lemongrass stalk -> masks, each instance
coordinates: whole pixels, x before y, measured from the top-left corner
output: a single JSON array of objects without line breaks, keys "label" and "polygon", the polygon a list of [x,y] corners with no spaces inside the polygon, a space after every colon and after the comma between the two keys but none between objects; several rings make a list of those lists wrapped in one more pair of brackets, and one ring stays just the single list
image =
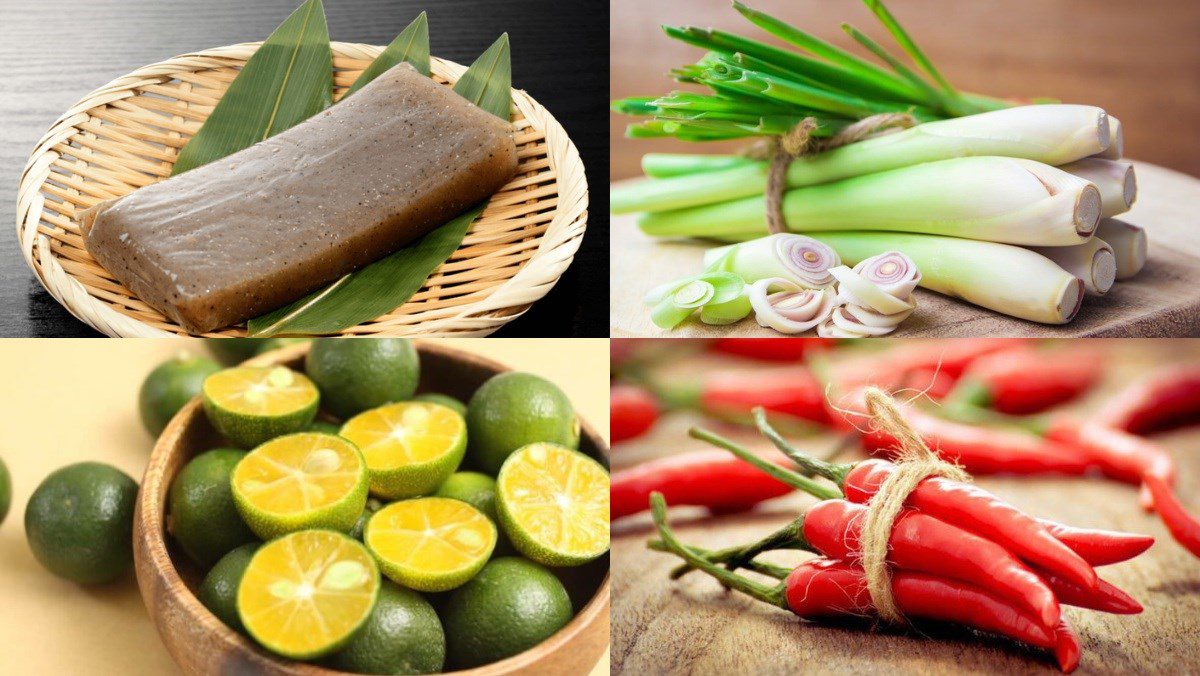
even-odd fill
[{"label": "lemongrass stalk", "polygon": [[1120,220],[1111,218],[1102,220],[1097,229],[1095,236],[1110,245],[1114,253],[1116,264],[1116,280],[1123,280],[1134,276],[1143,268],[1146,261],[1148,244],[1145,230],[1139,226]]},{"label": "lemongrass stalk", "polygon": [[711,249],[704,254],[703,261],[705,269],[732,272],[748,283],[771,278],[782,278],[808,288],[818,288],[830,285],[834,281],[828,270],[842,263],[837,254],[825,244],[807,236],[785,233],[778,233],[739,244]]},{"label": "lemongrass stalk", "polygon": [[701,308],[700,319],[702,323],[713,325],[728,325],[740,321],[749,315],[752,309],[749,297],[744,291],[732,299],[718,302],[714,301],[706,304]]},{"label": "lemongrass stalk", "polygon": [[1088,294],[1101,296],[1106,294],[1115,283],[1117,272],[1117,265],[1113,249],[1109,244],[1097,237],[1093,237],[1088,242],[1076,246],[1062,247],[1031,247],[1032,250],[1046,257],[1080,280]]},{"label": "lemongrass stalk", "polygon": [[[1017,107],[948,120],[927,123],[899,132],[882,135],[823,153],[801,156],[791,163],[786,176],[789,188],[797,188],[953,158],[990,155],[1023,158],[1051,165],[1066,164],[1101,152],[1109,142],[1108,117],[1102,109],[1090,106],[1061,104]],[[610,207],[613,213],[673,210],[763,194],[766,185],[768,165],[760,163],[622,187],[612,191]]]},{"label": "lemongrass stalk", "polygon": [[1110,116],[1109,133],[1109,143],[1107,148],[1097,154],[1097,157],[1112,160],[1122,160],[1124,143],[1122,126],[1119,119]]},{"label": "lemongrass stalk", "polygon": [[822,233],[814,236],[838,252],[844,261],[855,264],[874,256],[895,250],[906,254],[921,272],[920,286],[1017,318],[1049,324],[1063,324],[1071,320],[1077,312],[1083,295],[1082,282],[1042,255],[1018,246],[949,237],[900,233],[858,232]]},{"label": "lemongrass stalk", "polygon": [[1090,157],[1065,165],[1060,165],[1060,169],[1091,182],[1096,185],[1100,193],[1102,206],[1101,211],[1102,218],[1107,218],[1127,212],[1136,200],[1137,192],[1136,178],[1133,166],[1131,162],[1109,160],[1095,157]]},{"label": "lemongrass stalk", "polygon": [[[939,161],[788,191],[782,201],[782,211],[790,229],[807,234],[844,230],[881,230],[933,234],[1026,245],[1061,246],[1083,243],[1091,235],[1099,218],[1100,198],[1095,185],[1048,165],[1021,159],[997,157],[975,157]],[[755,236],[766,232],[765,197],[759,196],[698,207],[641,215],[638,223],[643,232],[654,237],[702,237]]]},{"label": "lemongrass stalk", "polygon": [[641,167],[645,175],[652,178],[662,178],[757,165],[762,163],[746,157],[735,155],[702,155],[679,153],[649,153],[642,156]]}]

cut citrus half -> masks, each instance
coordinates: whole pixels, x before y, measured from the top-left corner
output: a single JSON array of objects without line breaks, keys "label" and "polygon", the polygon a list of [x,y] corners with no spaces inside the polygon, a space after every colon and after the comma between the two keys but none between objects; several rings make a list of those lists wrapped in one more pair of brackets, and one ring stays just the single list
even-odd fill
[{"label": "cut citrus half", "polygon": [[609,474],[599,463],[583,454],[555,444],[536,443],[522,447],[509,456],[498,475],[496,496],[498,517],[506,534],[518,551],[530,559],[549,566],[581,565],[600,556],[609,549],[610,483]]},{"label": "cut citrus half", "polygon": [[340,431],[340,436],[350,440],[362,451],[370,473],[371,492],[387,499],[406,498],[430,494],[456,471],[462,460],[466,449],[466,426],[463,417],[450,408],[436,403],[411,401],[387,405],[364,412],[348,420]]},{"label": "cut citrus half", "polygon": [[239,512],[254,533],[264,540],[300,530],[320,527],[349,533],[364,509],[367,497],[367,470],[361,455],[353,444],[339,437],[318,433],[296,433],[268,441],[247,454],[234,469],[231,480],[235,503]]},{"label": "cut citrus half", "polygon": [[376,558],[385,575],[399,584],[419,591],[434,592],[449,590],[464,584],[483,568],[493,551],[497,537],[496,526],[477,509],[461,501],[448,498],[426,497],[393,503],[376,512],[366,525],[364,541]]},{"label": "cut citrus half", "polygon": [[319,393],[313,383],[305,376],[285,367],[255,367],[245,366],[221,370],[205,379],[202,390],[204,408],[210,421],[217,430],[230,441],[243,448],[252,448],[274,437],[304,429],[312,422],[318,407]]},{"label": "cut citrus half", "polygon": [[336,651],[349,640],[370,615],[381,586],[380,573],[370,553],[359,543],[342,534],[324,530],[307,530],[290,534],[263,545],[250,560],[238,588],[236,603],[239,617],[249,634],[268,650],[291,659],[313,659]]}]

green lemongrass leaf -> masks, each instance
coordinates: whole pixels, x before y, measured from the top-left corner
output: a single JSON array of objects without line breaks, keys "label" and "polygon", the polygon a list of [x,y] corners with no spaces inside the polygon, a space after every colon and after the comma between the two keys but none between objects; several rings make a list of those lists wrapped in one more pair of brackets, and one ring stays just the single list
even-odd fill
[{"label": "green lemongrass leaf", "polygon": [[641,160],[641,168],[646,176],[659,179],[740,168],[748,166],[761,166],[762,162],[738,155],[705,155],[670,153],[646,153]]},{"label": "green lemongrass leaf", "polygon": [[342,98],[348,97],[383,73],[402,62],[407,62],[420,72],[428,77],[431,73],[428,23],[426,12],[422,11],[371,63],[352,84]]},{"label": "green lemongrass leaf", "polygon": [[612,111],[622,114],[634,116],[642,116],[653,115],[659,110],[654,97],[629,97],[627,98],[613,101],[610,105]]},{"label": "green lemongrass leaf", "polygon": [[511,60],[508,34],[504,33],[482,54],[476,59],[454,86],[454,91],[481,108],[507,121],[510,117],[511,107]]},{"label": "green lemongrass leaf", "polygon": [[742,53],[756,58],[795,74],[814,79],[830,88],[879,99],[913,103],[911,96],[894,91],[847,69],[753,40],[718,30],[689,27],[680,28],[664,27],[665,33],[670,37],[708,50],[729,54]]},{"label": "green lemongrass leaf", "polygon": [[894,71],[925,94],[930,105],[945,107],[947,102],[943,93],[934,88],[890,53],[882,46],[869,37],[848,24],[843,23],[842,28],[847,34],[889,65]]},{"label": "green lemongrass leaf", "polygon": [[853,72],[886,88],[893,88],[898,92],[907,90],[911,101],[917,103],[931,103],[928,99],[924,98],[920,90],[914,90],[894,75],[848,52],[799,29],[794,26],[763,12],[754,9],[735,1],[733,7],[753,24],[780,39]]},{"label": "green lemongrass leaf", "polygon": [[331,48],[321,0],[307,0],[276,29],[248,60],[202,126],[181,150],[172,169],[174,175],[227,156],[262,141],[307,119],[330,105],[333,89]]},{"label": "green lemongrass leaf", "polygon": [[334,333],[376,318],[402,305],[422,286],[432,271],[444,263],[460,245],[470,225],[483,210],[484,205],[480,204],[422,237],[415,242],[355,272],[345,276],[324,289],[265,315],[250,320],[247,325],[248,336],[267,337],[282,334],[313,335]]},{"label": "green lemongrass leaf", "polygon": [[949,94],[957,96],[957,91],[942,75],[884,5],[881,0],[863,0],[864,4],[872,11],[901,47],[919,67],[923,70]]},{"label": "green lemongrass leaf", "polygon": [[716,131],[709,129],[700,129],[684,123],[662,120],[650,120],[642,123],[627,125],[625,135],[629,138],[665,138],[672,137],[680,140],[699,142],[741,138],[751,135],[741,130],[733,129],[722,131]]}]

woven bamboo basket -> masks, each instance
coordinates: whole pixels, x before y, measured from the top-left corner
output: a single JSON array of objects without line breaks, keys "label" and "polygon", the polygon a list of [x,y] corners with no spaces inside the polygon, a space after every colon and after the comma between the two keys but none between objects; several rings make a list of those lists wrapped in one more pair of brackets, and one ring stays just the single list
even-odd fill
[{"label": "woven bamboo basket", "polygon": [[[154,337],[187,332],[133,295],[91,257],[84,247],[75,214],[103,200],[118,197],[167,177],[179,150],[200,127],[238,71],[261,43],[245,43],[184,55],[138,69],[97,89],[70,108],[41,139],[24,167],[17,199],[17,234],[24,257],[48,292],[76,317],[109,336]],[[407,303],[387,314],[343,332],[361,335],[486,336],[521,314],[535,301],[545,295],[570,264],[585,232],[587,213],[587,185],[580,155],[559,123],[527,93],[514,89],[512,95],[519,163],[517,176],[493,196],[459,248]],[[333,42],[335,96],[340,96],[384,47]],[[467,68],[451,61],[432,58],[433,79],[451,86]],[[208,335],[245,336],[244,328],[230,327]]]}]

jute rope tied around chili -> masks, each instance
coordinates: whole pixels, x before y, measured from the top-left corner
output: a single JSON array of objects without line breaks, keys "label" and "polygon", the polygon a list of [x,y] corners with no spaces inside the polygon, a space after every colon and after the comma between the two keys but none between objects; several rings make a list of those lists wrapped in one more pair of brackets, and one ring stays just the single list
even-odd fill
[{"label": "jute rope tied around chili", "polygon": [[747,148],[743,153],[747,158],[770,161],[765,195],[766,217],[768,229],[771,235],[788,231],[782,208],[782,200],[787,188],[787,170],[797,157],[826,151],[850,144],[887,131],[910,128],[918,124],[910,113],[882,113],[862,119],[849,125],[833,136],[823,141],[815,139],[812,135],[819,125],[812,117],[803,119],[782,135],[770,137]]},{"label": "jute rope tied around chili", "polygon": [[870,597],[881,618],[895,624],[907,624],[906,620],[900,612],[892,593],[890,572],[886,563],[890,538],[894,524],[908,497],[925,477],[938,476],[961,482],[970,482],[970,477],[962,469],[938,458],[904,419],[894,400],[884,391],[874,387],[865,389],[866,406],[871,417],[870,424],[876,429],[892,436],[898,443],[897,469],[884,482],[869,502],[863,525],[860,545],[862,566],[866,577]]}]

